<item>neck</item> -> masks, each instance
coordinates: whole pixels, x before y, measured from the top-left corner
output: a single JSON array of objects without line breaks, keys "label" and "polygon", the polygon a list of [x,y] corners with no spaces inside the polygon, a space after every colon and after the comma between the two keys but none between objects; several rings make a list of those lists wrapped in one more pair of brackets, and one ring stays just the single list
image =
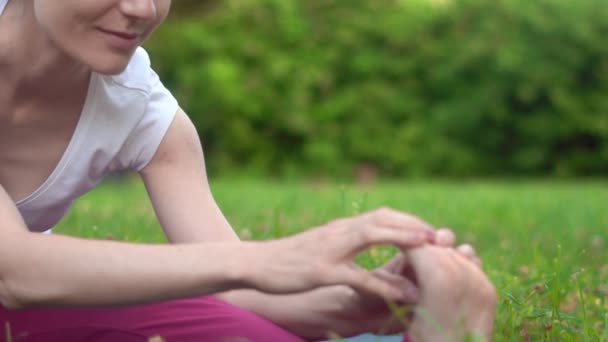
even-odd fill
[{"label": "neck", "polygon": [[39,25],[35,17],[32,0],[20,0],[18,1],[10,1],[0,19],[0,29],[3,33],[0,37],[0,75],[2,75],[2,84],[0,88],[16,102],[35,96],[39,99],[43,97],[52,98],[85,84],[90,76],[90,68],[67,55],[57,47]]}]

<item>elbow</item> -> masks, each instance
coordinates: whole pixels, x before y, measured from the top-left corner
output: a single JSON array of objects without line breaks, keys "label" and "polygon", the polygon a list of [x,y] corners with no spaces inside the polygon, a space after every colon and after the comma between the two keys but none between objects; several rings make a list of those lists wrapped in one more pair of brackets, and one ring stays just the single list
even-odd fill
[{"label": "elbow", "polygon": [[0,276],[0,305],[6,309],[13,310],[23,309],[27,307],[25,303],[26,301],[22,300],[17,291],[13,290],[18,287],[10,285],[10,281],[7,281],[5,277]]},{"label": "elbow", "polygon": [[22,303],[15,294],[10,288],[4,278],[0,278],[0,305],[6,309],[13,310],[22,309],[26,306],[21,304]]},{"label": "elbow", "polygon": [[69,305],[68,301],[69,293],[65,287],[56,288],[54,292],[47,286],[36,286],[32,284],[39,284],[45,282],[32,282],[28,280],[17,277],[15,279],[7,278],[2,278],[0,274],[0,305],[9,310],[17,310],[33,308],[50,307],[61,305]]}]

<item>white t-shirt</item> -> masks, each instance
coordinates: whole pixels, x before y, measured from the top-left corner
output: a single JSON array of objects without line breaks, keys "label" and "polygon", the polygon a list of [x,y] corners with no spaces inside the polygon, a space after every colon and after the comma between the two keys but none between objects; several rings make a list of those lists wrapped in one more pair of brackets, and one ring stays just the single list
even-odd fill
[{"label": "white t-shirt", "polygon": [[86,100],[74,133],[64,153],[55,169],[44,183],[36,190],[25,198],[15,203],[30,230],[42,232],[52,228],[66,213],[76,199],[99,183],[104,177],[113,172],[127,170],[141,171],[153,157],[170,125],[178,108],[178,102],[162,84],[157,75],[151,68],[149,58],[144,49],[138,48],[125,71],[119,75],[107,76],[93,73],[89,84]]},{"label": "white t-shirt", "polygon": [[[150,162],[175,116],[178,108],[178,102],[163,85],[156,74],[151,68],[149,57],[143,48],[138,48],[125,71],[118,75],[110,76],[93,73],[89,82],[86,100],[74,133],[56,168],[41,186],[25,198],[19,200],[16,204],[30,231],[44,232],[52,228],[66,213],[76,199],[91,189],[109,174],[116,171],[129,170],[140,171]],[[0,0],[0,16],[8,1]]]}]

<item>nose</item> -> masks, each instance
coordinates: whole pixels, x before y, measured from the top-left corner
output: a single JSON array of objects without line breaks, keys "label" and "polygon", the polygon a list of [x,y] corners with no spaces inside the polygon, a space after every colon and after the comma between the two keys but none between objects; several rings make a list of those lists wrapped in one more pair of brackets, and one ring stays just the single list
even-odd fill
[{"label": "nose", "polygon": [[146,20],[152,20],[156,19],[157,15],[157,10],[155,2],[157,0],[124,0],[120,2],[120,10],[126,15],[137,19]]}]

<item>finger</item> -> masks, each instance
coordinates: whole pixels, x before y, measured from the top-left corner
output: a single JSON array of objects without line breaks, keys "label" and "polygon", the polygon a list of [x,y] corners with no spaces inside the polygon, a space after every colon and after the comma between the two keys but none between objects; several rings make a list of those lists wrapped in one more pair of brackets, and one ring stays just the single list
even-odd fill
[{"label": "finger", "polygon": [[451,229],[447,228],[441,228],[436,231],[436,233],[434,243],[439,246],[446,247],[452,247],[454,244],[456,239],[454,233]]},{"label": "finger", "polygon": [[412,281],[405,277],[397,274],[391,273],[381,269],[379,269],[372,272],[373,275],[379,279],[389,284],[393,287],[400,290],[402,293],[402,297],[403,299],[399,302],[402,304],[417,304],[420,299],[420,295],[419,291],[417,287]]},{"label": "finger", "polygon": [[350,229],[353,235],[351,239],[349,239],[351,244],[348,256],[353,256],[374,245],[394,245],[401,249],[407,249],[420,246],[427,242],[427,236],[425,232],[412,230],[403,232],[390,228],[370,224],[366,224],[358,229]]},{"label": "finger", "polygon": [[468,259],[472,259],[476,257],[477,257],[477,255],[474,249],[471,245],[467,244],[462,244],[456,248],[457,252],[464,256]]},{"label": "finger", "polygon": [[432,225],[413,215],[408,214],[388,208],[380,208],[364,214],[361,216],[375,224],[380,226],[396,228],[404,230],[418,230],[426,233],[429,240],[432,241],[435,236],[435,230]]},{"label": "finger", "polygon": [[395,274],[401,277],[404,277],[414,284],[417,284],[417,280],[409,258],[405,253],[400,252],[388,262],[376,270],[380,270]]},{"label": "finger", "polygon": [[393,258],[383,265],[382,264],[381,269],[394,273],[398,273],[400,269],[404,266],[405,261],[405,255],[401,252],[397,253]]},{"label": "finger", "polygon": [[468,244],[464,244],[457,247],[456,250],[459,254],[477,266],[477,267],[482,268],[482,262],[480,258],[478,257],[474,247]]},{"label": "finger", "polygon": [[326,284],[329,285],[338,284],[351,286],[355,290],[374,294],[388,300],[401,302],[405,300],[404,294],[402,290],[396,286],[361,268],[345,265],[332,274],[336,277],[332,280],[332,284]]}]

